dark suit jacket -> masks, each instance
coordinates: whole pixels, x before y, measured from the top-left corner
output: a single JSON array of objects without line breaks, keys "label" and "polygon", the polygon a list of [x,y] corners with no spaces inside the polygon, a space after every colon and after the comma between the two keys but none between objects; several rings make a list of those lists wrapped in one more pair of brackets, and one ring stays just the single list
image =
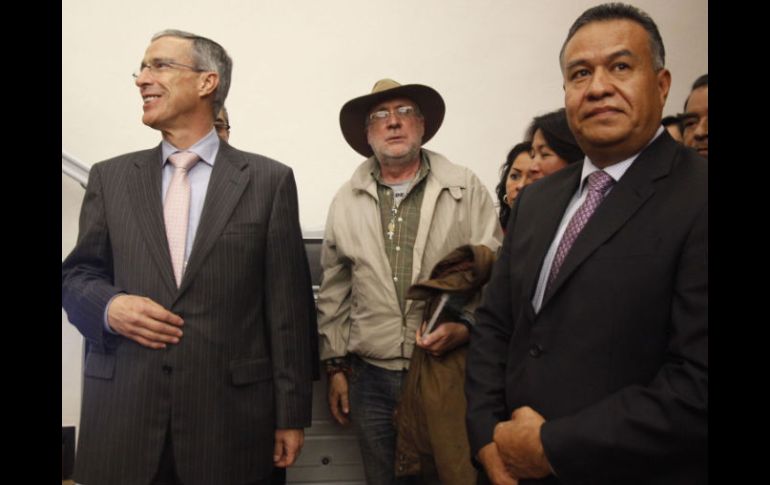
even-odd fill
[{"label": "dark suit jacket", "polygon": [[[93,165],[82,208],[77,246],[62,264],[62,303],[70,320],[87,339],[82,407],[75,479],[87,485],[148,483],[156,471],[167,428],[171,430],[178,475],[185,484],[239,484],[268,475],[272,467],[274,429],[310,426],[312,385],[311,308],[307,303],[312,294],[308,266],[300,231],[295,183],[291,169],[277,162],[221,143],[211,176],[197,233],[180,289],[176,288],[164,227],[161,196],[161,147],[125,155]],[[103,320],[106,303],[118,292],[149,297],[184,318],[182,341],[163,350],[151,350],[128,339],[104,332]]]},{"label": "dark suit jacket", "polygon": [[492,440],[494,425],[520,406],[530,406],[547,420],[540,432],[546,455],[560,479],[543,480],[552,483],[617,483],[674,484],[705,483],[707,479],[708,356],[707,349],[708,268],[707,263],[708,176],[707,161],[673,141],[665,132],[642,152],[600,205],[575,242],[537,316],[531,304],[540,268],[568,203],[577,188],[582,167],[579,162],[523,190],[513,208],[502,250],[486,289],[471,338],[466,377],[467,421],[473,455]]}]

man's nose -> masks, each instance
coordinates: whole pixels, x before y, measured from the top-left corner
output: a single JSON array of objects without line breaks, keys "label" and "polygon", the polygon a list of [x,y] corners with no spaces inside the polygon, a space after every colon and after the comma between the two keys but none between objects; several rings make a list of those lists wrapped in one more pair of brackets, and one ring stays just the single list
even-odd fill
[{"label": "man's nose", "polygon": [[588,96],[594,99],[600,99],[611,93],[613,87],[609,73],[608,74],[604,68],[596,68],[591,76],[590,83],[588,87]]},{"label": "man's nose", "polygon": [[150,74],[150,69],[144,66],[136,73],[135,78],[135,85],[139,87],[150,83],[152,78]]},{"label": "man's nose", "polygon": [[387,121],[387,125],[389,128],[392,127],[397,127],[401,125],[401,120],[399,116],[397,116],[395,112],[389,112],[388,115]]}]

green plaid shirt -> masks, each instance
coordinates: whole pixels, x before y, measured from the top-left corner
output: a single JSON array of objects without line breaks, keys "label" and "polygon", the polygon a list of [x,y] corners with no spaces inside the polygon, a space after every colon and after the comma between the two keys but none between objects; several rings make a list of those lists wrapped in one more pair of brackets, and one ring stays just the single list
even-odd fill
[{"label": "green plaid shirt", "polygon": [[402,314],[405,309],[405,294],[411,284],[412,274],[413,251],[420,217],[420,210],[426,185],[424,181],[430,169],[430,164],[426,155],[421,150],[421,163],[416,179],[396,209],[394,205],[393,192],[389,186],[383,183],[379,164],[375,165],[372,175],[376,181],[380,208],[382,228],[385,245],[385,250],[389,260],[393,279]]}]

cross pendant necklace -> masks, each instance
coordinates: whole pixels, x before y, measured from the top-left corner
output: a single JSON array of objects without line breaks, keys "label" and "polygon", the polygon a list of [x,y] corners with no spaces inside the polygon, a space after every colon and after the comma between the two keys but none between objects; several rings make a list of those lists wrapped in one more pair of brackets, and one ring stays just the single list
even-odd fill
[{"label": "cross pendant necklace", "polygon": [[393,238],[395,229],[395,219],[398,210],[394,201],[394,205],[391,210],[391,218],[387,226],[388,232],[386,233],[390,241],[391,239],[392,242]]},{"label": "cross pendant necklace", "polygon": [[393,201],[391,209],[391,217],[389,222],[388,222],[386,235],[390,241],[393,241],[396,227],[396,218],[401,201],[407,196],[412,185],[419,174],[419,170],[409,182],[401,197],[397,199],[396,192],[391,185],[391,193],[393,197]]}]

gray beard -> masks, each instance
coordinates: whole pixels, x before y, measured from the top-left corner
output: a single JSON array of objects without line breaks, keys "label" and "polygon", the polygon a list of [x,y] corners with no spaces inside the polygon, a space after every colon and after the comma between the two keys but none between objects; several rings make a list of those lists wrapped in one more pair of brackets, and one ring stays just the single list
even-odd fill
[{"label": "gray beard", "polygon": [[411,151],[400,157],[390,157],[380,154],[375,153],[375,158],[383,165],[391,167],[396,167],[405,166],[410,164],[417,158],[419,158],[421,147],[417,146],[416,149]]}]

